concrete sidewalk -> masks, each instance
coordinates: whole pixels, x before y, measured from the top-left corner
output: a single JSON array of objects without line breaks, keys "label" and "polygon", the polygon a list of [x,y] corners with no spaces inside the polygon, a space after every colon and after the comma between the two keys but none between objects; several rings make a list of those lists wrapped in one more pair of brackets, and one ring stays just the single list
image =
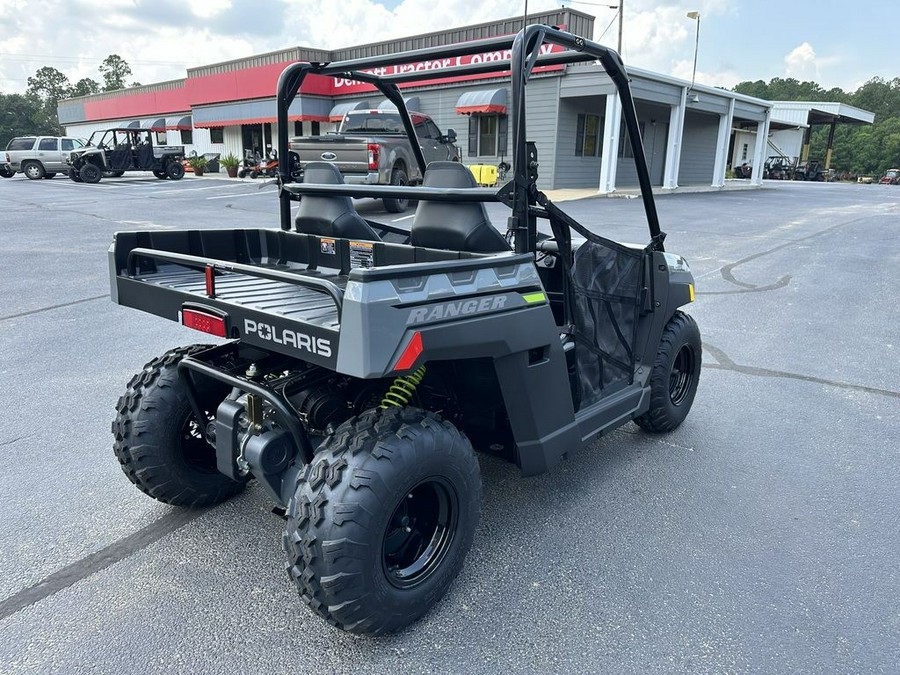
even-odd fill
[{"label": "concrete sidewalk", "polygon": [[[553,201],[558,202],[569,201],[593,197],[621,198],[630,199],[640,197],[640,189],[634,188],[619,189],[611,193],[601,193],[595,188],[567,189],[547,190],[543,192]],[[724,187],[715,187],[708,185],[700,185],[682,186],[675,189],[667,189],[657,186],[653,186],[653,195],[658,196],[693,193],[716,192],[759,189],[763,186],[752,185],[749,180],[733,180],[726,180]]]}]

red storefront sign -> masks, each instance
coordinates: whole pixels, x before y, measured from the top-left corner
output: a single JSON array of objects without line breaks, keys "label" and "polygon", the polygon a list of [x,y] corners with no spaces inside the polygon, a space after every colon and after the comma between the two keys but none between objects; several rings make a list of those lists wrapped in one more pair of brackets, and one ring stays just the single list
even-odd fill
[{"label": "red storefront sign", "polygon": [[[380,76],[384,76],[441,69],[458,66],[510,60],[512,50],[497,50],[499,51],[391,66],[363,71]],[[400,84],[400,88],[428,86],[456,82],[501,77],[509,74],[506,72],[438,78]],[[345,78],[333,79],[332,95],[342,95],[373,92],[378,90],[373,85]],[[564,47],[554,44],[543,44],[540,49],[541,55],[565,51]],[[541,72],[556,71],[564,69],[563,65],[535,67],[533,72]]]}]

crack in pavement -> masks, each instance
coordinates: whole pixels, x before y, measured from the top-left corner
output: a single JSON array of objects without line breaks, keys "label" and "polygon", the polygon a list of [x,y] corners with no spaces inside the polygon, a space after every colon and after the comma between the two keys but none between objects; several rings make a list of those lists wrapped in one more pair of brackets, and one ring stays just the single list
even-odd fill
[{"label": "crack in pavement", "polygon": [[704,363],[702,368],[725,370],[760,377],[770,377],[792,379],[831,386],[838,388],[868,393],[895,398],[900,398],[900,392],[863,385],[860,385],[783,371],[740,365],[736,363],[731,359],[720,349],[704,341],[701,346],[719,362],[714,364]]},{"label": "crack in pavement", "polygon": [[733,274],[734,269],[741,265],[809,240],[829,233],[837,229],[866,219],[871,216],[866,215],[836,224],[807,236],[789,241],[767,250],[753,254],[721,267],[720,272],[724,280],[734,285],[739,286],[741,290],[721,291],[697,291],[696,295],[718,295],[768,291],[778,289],[788,285],[792,277],[788,274],[783,276],[774,283],[762,286],[739,280]]},{"label": "crack in pavement", "polygon": [[27,316],[55,309],[67,307],[78,304],[109,298],[109,293],[105,294],[68,302],[27,311],[11,315],[0,317],[0,321],[4,321]]},{"label": "crack in pavement", "polygon": [[82,558],[51,574],[40,581],[12,595],[0,602],[0,621],[7,618],[32,605],[65,589],[151,545],[167,535],[172,533],[208,512],[209,508],[192,510],[184,509],[173,511],[154,522],[88,556]]}]

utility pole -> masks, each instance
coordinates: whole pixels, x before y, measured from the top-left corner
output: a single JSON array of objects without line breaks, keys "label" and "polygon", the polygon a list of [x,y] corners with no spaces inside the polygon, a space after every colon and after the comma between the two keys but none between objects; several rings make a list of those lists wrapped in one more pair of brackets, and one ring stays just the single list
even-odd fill
[{"label": "utility pole", "polygon": [[618,52],[621,57],[623,44],[623,32],[624,4],[624,0],[619,0],[618,11]]}]

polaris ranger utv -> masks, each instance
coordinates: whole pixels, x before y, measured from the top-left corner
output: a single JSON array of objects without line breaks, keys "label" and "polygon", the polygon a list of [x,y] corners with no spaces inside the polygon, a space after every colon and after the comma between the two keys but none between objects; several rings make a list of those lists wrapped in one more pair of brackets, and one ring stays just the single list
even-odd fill
[{"label": "polaris ranger utv", "polygon": [[69,166],[68,175],[72,181],[87,183],[98,183],[103,176],[120,177],[127,171],[151,171],[157,178],[179,180],[184,176],[185,170],[181,162],[184,158],[184,146],[161,146],[153,144],[153,134],[148,130],[125,127],[93,132],[86,147],[70,153],[67,162]]},{"label": "polaris ranger utv", "polygon": [[[348,185],[330,163],[309,163],[300,182],[294,182],[287,166],[279,167],[280,229],[232,229],[117,233],[109,254],[113,300],[226,340],[215,346],[195,345],[172,350],[151,361],[129,382],[112,426],[115,452],[128,478],[147,494],[169,504],[194,507],[225,501],[254,478],[287,513],[283,543],[289,573],[304,603],[331,624],[351,632],[375,634],[401,629],[425,613],[445,592],[462,565],[479,519],[482,488],[474,449],[504,457],[529,477],[546,471],[595,438],[632,420],[649,432],[668,432],[683,422],[692,404],[700,375],[701,345],[697,324],[679,309],[694,298],[693,278],[685,260],[664,250],[627,76],[616,52],[551,26],[531,25],[517,35],[340,62],[292,64],[280,76],[277,90],[278,156],[288,156],[288,109],[307,75],[344,77],[372,84],[396,105],[410,140],[416,132],[398,86],[420,80],[490,73],[512,76],[513,179],[499,189],[476,187],[472,174],[459,162],[425,162],[417,142],[411,143],[424,178],[422,186]],[[526,84],[535,67],[599,60],[618,88],[650,231],[650,242],[642,247],[608,241],[573,220],[536,189],[538,154],[526,138]],[[365,220],[352,207],[351,196],[419,200],[410,231]],[[449,66],[440,72],[384,67],[506,50],[507,60]],[[507,238],[490,225],[484,202],[499,202],[510,208]],[[538,233],[537,220],[547,220],[553,236]],[[544,55],[544,42],[565,48]],[[302,197],[294,221],[290,206]]]}]

